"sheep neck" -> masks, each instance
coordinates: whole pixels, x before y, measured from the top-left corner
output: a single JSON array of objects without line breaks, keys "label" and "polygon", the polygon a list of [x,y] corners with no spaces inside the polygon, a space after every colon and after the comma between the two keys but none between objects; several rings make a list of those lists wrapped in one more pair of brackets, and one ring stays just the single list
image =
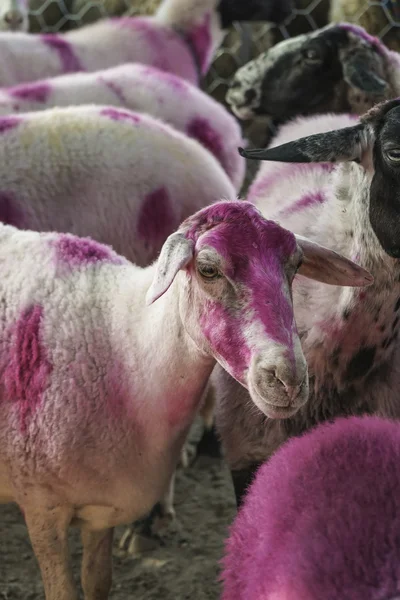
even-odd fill
[{"label": "sheep neck", "polygon": [[[358,389],[362,395],[366,384],[373,376],[382,377],[390,371],[397,345],[400,315],[400,261],[392,259],[382,250],[369,222],[369,188],[372,175],[353,163],[338,168],[334,181],[335,199],[325,213],[324,222],[318,224],[321,228],[318,241],[334,240],[334,248],[371,271],[375,279],[374,284],[367,288],[333,288],[327,285],[323,291],[325,311],[315,319],[312,327],[299,332],[310,367],[311,379],[315,395],[328,387],[340,396],[350,390],[355,396]],[[322,301],[319,294],[314,303]]]},{"label": "sheep neck", "polygon": [[[216,360],[198,348],[188,334],[182,321],[180,305],[184,291],[181,283],[186,273],[180,272],[166,293],[150,306],[145,306],[145,293],[150,282],[138,294],[137,281],[132,281],[130,285],[125,278],[121,283],[121,289],[115,321],[118,325],[118,345],[122,349],[132,378],[131,387],[141,397],[139,401],[144,408],[142,418],[150,423],[154,421],[154,414],[160,418],[156,428],[161,428],[160,422],[164,422],[169,436],[172,428],[178,436],[191,423]],[[134,356],[134,369],[129,363]],[[121,321],[127,325],[120,329]]]}]

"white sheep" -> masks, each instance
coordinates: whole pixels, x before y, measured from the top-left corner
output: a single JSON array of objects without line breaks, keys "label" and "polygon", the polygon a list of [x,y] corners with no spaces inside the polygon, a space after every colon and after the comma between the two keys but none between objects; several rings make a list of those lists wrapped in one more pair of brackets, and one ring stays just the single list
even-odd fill
[{"label": "white sheep", "polygon": [[287,395],[303,405],[308,395],[307,367],[297,334],[291,302],[290,286],[295,270],[320,280],[341,285],[368,285],[373,280],[365,270],[333,252],[296,236],[262,217],[257,209],[246,201],[216,202],[191,217],[165,241],[158,261],[144,270],[131,264],[108,247],[68,234],[21,231],[8,225],[0,225],[1,306],[0,384],[0,501],[14,501],[21,507],[41,571],[47,600],[77,600],[77,593],[68,561],[67,530],[72,523],[81,527],[83,547],[82,584],[86,600],[107,599],[111,583],[111,551],[113,527],[142,517],[162,495],[169,482],[202,393],[216,360],[247,388],[259,410],[267,411],[267,403],[285,404]]},{"label": "white sheep", "polygon": [[376,417],[350,417],[319,426],[305,435],[288,441],[258,472],[232,527],[226,546],[222,578],[224,582],[221,600],[367,600],[400,600],[400,424]]},{"label": "white sheep", "polygon": [[146,266],[156,258],[167,236],[174,231],[182,220],[219,198],[235,199],[236,193],[231,182],[216,159],[196,141],[162,122],[147,115],[107,106],[74,106],[0,117],[0,221],[17,227],[38,230],[52,230],[93,237],[98,241],[112,245],[116,251],[141,266]]},{"label": "white sheep", "polygon": [[257,115],[269,116],[279,123],[297,116],[330,112],[362,114],[381,100],[400,96],[400,54],[390,50],[377,38],[371,36],[361,27],[347,23],[329,25],[316,31],[285,40],[240,68],[236,73],[226,97],[233,111],[239,118],[250,119]]},{"label": "white sheep", "polygon": [[27,32],[29,24],[28,15],[29,11],[28,0],[0,0],[0,32],[6,31],[11,32],[21,31],[22,32]]},{"label": "white sheep", "polygon": [[263,20],[271,17],[271,0],[236,1],[224,0],[164,0],[153,17],[128,17],[108,19],[62,34],[51,34],[35,35],[24,33],[4,33],[0,35],[0,86],[6,86],[78,71],[96,71],[129,62],[138,62],[151,65],[165,71],[171,72],[197,84],[201,76],[206,73],[216,50],[233,20]]},{"label": "white sheep", "polygon": [[143,111],[164,121],[197,140],[215,156],[229,176],[238,192],[243,184],[245,164],[237,152],[237,147],[243,144],[240,128],[236,120],[226,109],[195,86],[181,78],[152,67],[139,64],[126,64],[120,66],[92,73],[76,73],[2,89],[0,91],[0,115],[23,112],[44,110],[50,107],[75,105],[92,103],[105,105],[122,106],[135,111]]},{"label": "white sheep", "polygon": [[400,194],[399,153],[400,100],[381,104],[359,120],[351,115],[326,115],[298,119],[282,127],[270,149],[241,151],[244,156],[278,162],[264,162],[249,191],[248,199],[256,205],[267,218],[272,218],[296,232],[335,249],[369,269],[375,278],[374,285],[363,291],[325,287],[299,278],[293,286],[293,301],[302,345],[309,367],[311,385],[309,402],[304,407],[288,404],[270,411],[268,420],[258,411],[246,409],[247,392],[241,390],[232,378],[217,369],[213,375],[217,396],[217,424],[233,476],[238,503],[257,465],[265,460],[289,437],[299,434],[321,421],[345,414],[375,413],[400,417],[398,389],[400,384],[398,335],[400,316],[400,224],[397,214]]}]

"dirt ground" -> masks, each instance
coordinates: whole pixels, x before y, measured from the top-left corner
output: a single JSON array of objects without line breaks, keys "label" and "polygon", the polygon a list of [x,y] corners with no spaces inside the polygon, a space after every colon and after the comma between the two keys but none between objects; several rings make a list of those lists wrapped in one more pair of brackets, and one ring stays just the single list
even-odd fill
[{"label": "dirt ground", "polygon": [[[235,503],[229,473],[222,460],[201,456],[194,465],[184,471],[180,470],[177,477],[175,506],[178,522],[163,538],[164,545],[138,559],[130,556],[119,556],[118,542],[126,528],[120,527],[116,530],[115,541],[113,586],[109,600],[215,600],[219,599],[218,562],[222,554],[223,542],[227,529],[235,514]],[[31,548],[23,518],[18,508],[12,505],[0,506],[0,600],[35,600],[44,598],[38,566]],[[71,549],[74,561],[75,577],[79,578],[79,565],[81,550],[78,531],[71,531]]]}]

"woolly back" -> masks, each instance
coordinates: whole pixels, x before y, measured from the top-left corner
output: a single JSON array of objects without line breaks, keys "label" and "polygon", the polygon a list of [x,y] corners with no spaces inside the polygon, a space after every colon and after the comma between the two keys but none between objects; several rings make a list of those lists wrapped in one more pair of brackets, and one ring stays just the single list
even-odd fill
[{"label": "woolly back", "polygon": [[223,576],[224,583],[223,600],[393,600],[400,592],[400,424],[375,417],[353,417],[322,425],[301,437],[289,441],[261,468],[232,527],[226,547]]}]

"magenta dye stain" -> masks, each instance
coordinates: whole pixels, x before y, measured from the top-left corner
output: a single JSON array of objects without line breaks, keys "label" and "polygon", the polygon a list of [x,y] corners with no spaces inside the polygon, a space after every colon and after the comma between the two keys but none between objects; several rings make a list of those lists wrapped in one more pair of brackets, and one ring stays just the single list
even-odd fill
[{"label": "magenta dye stain", "polygon": [[137,232],[140,237],[148,247],[160,247],[177,225],[177,219],[174,213],[168,193],[164,187],[160,187],[146,196],[140,209],[137,226]]},{"label": "magenta dye stain", "polygon": [[[220,202],[207,208],[185,222],[188,226],[186,235],[196,243],[197,248],[206,245],[215,249],[225,260],[226,275],[242,285],[244,290],[243,311],[244,316],[235,316],[235,328],[229,324],[231,317],[227,307],[219,309],[218,317],[225,320],[225,324],[220,324],[219,328],[221,332],[213,342],[216,347],[227,349],[229,356],[227,361],[237,374],[249,358],[244,349],[243,332],[246,325],[246,313],[256,315],[264,328],[267,338],[287,348],[290,360],[294,360],[294,350],[293,341],[296,328],[291,301],[288,292],[288,284],[285,276],[284,265],[296,249],[297,245],[294,235],[274,222],[264,219],[250,203],[242,201]],[[212,331],[205,335],[214,335]]]},{"label": "magenta dye stain", "polygon": [[23,119],[21,117],[11,116],[3,116],[5,117],[0,117],[0,134],[15,128],[16,127],[21,123]]},{"label": "magenta dye stain", "polygon": [[224,159],[224,149],[221,137],[219,133],[215,131],[207,119],[198,117],[191,120],[186,129],[188,135],[198,141],[216,157],[225,170],[227,170],[227,166]]},{"label": "magenta dye stain", "polygon": [[8,363],[4,373],[4,379],[5,389],[8,397],[19,405],[21,432],[26,431],[28,419],[40,405],[43,395],[49,384],[52,366],[47,357],[46,350],[41,339],[40,329],[43,316],[43,307],[39,305],[34,305],[24,311],[18,320],[13,326],[11,332],[11,348]]},{"label": "magenta dye stain", "polygon": [[209,13],[205,17],[202,23],[193,28],[191,32],[186,35],[186,37],[190,45],[194,48],[199,62],[201,73],[204,74],[207,70],[209,65],[208,65],[211,52],[211,18]]},{"label": "magenta dye stain", "polygon": [[310,206],[322,204],[326,201],[326,195],[321,191],[317,190],[304,195],[290,206],[281,211],[280,214],[288,216],[310,207]]},{"label": "magenta dye stain", "polygon": [[5,192],[0,190],[0,221],[7,225],[11,225],[17,227],[23,227],[24,223],[24,217],[23,213],[21,209],[18,205],[13,194],[10,192]]},{"label": "magenta dye stain", "polygon": [[23,84],[9,88],[8,88],[7,92],[11,97],[43,103],[47,101],[51,91],[51,86],[49,83],[41,82],[33,82],[31,83]]},{"label": "magenta dye stain", "polygon": [[74,267],[102,262],[106,262],[114,264],[122,264],[125,262],[124,258],[115,253],[111,247],[101,244],[89,238],[82,238],[67,234],[60,234],[57,238],[50,243],[56,249],[57,259],[60,263],[68,264],[69,266]]},{"label": "magenta dye stain", "polygon": [[140,123],[141,119],[138,115],[131,112],[113,108],[105,108],[100,111],[100,115],[104,116],[116,121],[123,121],[130,122],[134,124]]},{"label": "magenta dye stain", "polygon": [[123,90],[121,86],[110,80],[105,79],[103,76],[99,76],[98,81],[106,86],[116,97],[121,104],[126,105],[127,101]]},{"label": "magenta dye stain", "polygon": [[350,32],[351,33],[367,42],[367,43],[371,45],[381,54],[386,55],[388,51],[384,44],[380,40],[380,39],[371,35],[366,31],[362,28],[353,24],[349,23],[343,23],[339,24],[340,28]]},{"label": "magenta dye stain", "polygon": [[59,35],[55,34],[41,34],[40,37],[44,44],[51,48],[57,52],[62,66],[62,71],[65,73],[70,73],[84,70],[70,43],[68,42]]}]

